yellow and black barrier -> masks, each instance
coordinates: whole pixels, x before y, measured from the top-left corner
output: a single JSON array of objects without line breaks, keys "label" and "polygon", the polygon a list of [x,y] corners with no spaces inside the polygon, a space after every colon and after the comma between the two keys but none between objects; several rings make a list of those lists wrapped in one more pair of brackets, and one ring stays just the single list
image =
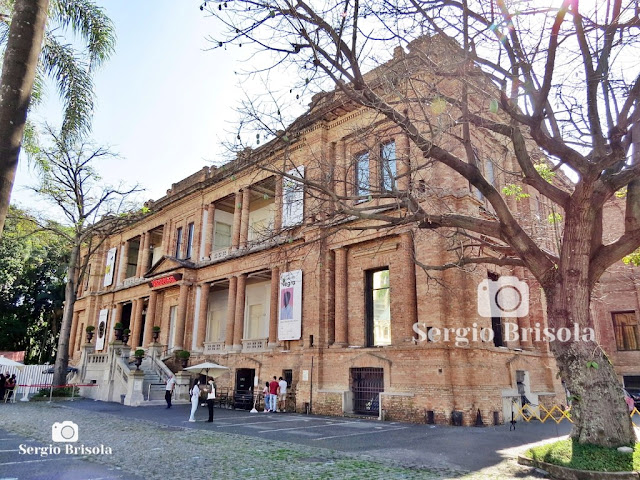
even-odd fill
[{"label": "yellow and black barrier", "polygon": [[[543,405],[537,405],[525,404],[521,406],[518,402],[513,402],[513,419],[517,421],[519,419],[529,422],[532,420],[536,420],[543,423],[548,420],[553,420],[558,424],[565,419],[572,423],[573,423],[570,413],[571,407],[555,405],[548,409]],[[640,428],[640,426],[633,420],[635,415],[640,416],[640,411],[635,407],[630,413],[630,417],[632,418],[632,422],[635,427]]]}]

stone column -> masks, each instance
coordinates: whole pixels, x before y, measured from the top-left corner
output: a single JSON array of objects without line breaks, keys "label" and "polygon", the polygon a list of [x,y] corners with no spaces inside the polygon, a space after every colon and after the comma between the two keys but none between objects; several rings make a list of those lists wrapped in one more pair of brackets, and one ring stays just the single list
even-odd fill
[{"label": "stone column", "polygon": [[282,199],[283,191],[283,176],[277,176],[275,180],[275,192],[274,205],[275,209],[274,226],[274,234],[277,235],[279,234],[282,228],[282,219],[283,197]]},{"label": "stone column", "polygon": [[246,248],[248,239],[249,225],[249,217],[250,199],[251,191],[247,186],[242,193],[242,211],[241,216],[240,237],[240,248]]},{"label": "stone column", "polygon": [[213,202],[208,205],[208,209],[207,222],[205,226],[205,241],[204,258],[209,258],[212,252],[212,247],[213,231],[215,212],[215,205]]},{"label": "stone column", "polygon": [[335,163],[336,165],[336,192],[339,198],[343,198],[343,202],[347,194],[347,173],[348,171],[346,163],[346,147],[345,142],[342,140],[337,144],[335,153],[336,157]]},{"label": "stone column", "polygon": [[144,300],[141,298],[134,300],[133,309],[133,325],[131,329],[130,344],[133,349],[137,348],[139,345],[139,338],[142,326],[142,313],[144,304]]},{"label": "stone column", "polygon": [[[414,244],[412,235],[409,231],[400,235],[402,264],[401,267],[401,294],[403,298],[402,304],[404,308],[404,313],[401,317],[402,321],[398,325],[400,330],[395,338],[399,341],[393,341],[393,343],[408,342],[413,339],[413,326],[417,321],[416,277],[414,255]],[[394,339],[393,324],[392,324],[391,338]],[[393,283],[391,287],[393,292]]]},{"label": "stone column", "polygon": [[200,306],[199,311],[198,326],[196,340],[196,348],[202,348],[205,340],[206,333],[207,329],[207,311],[210,288],[210,283],[204,283],[201,285]]},{"label": "stone column", "polygon": [[184,338],[186,319],[189,285],[185,283],[180,285],[179,298],[176,323],[174,346],[174,350],[183,349],[184,347]]},{"label": "stone column", "polygon": [[138,278],[141,276],[143,260],[144,250],[144,246],[146,237],[146,233],[142,233],[140,237],[139,243],[138,254],[137,260],[136,267],[135,277]]},{"label": "stone column", "polygon": [[235,201],[233,221],[232,231],[231,250],[237,250],[240,243],[240,229],[241,223],[242,201],[242,191],[235,192]]},{"label": "stone column", "polygon": [[397,176],[397,189],[400,191],[406,191],[410,189],[411,181],[410,147],[409,137],[405,134],[400,134],[397,141],[397,152],[396,156]]},{"label": "stone column", "polygon": [[228,302],[226,318],[225,347],[227,350],[231,350],[233,345],[234,333],[235,311],[235,307],[237,288],[237,277],[233,276],[229,278]]},{"label": "stone column", "polygon": [[142,257],[142,261],[140,267],[140,272],[138,277],[142,277],[145,274],[149,267],[150,250],[151,232],[146,232],[144,235],[143,250]]},{"label": "stone column", "polygon": [[279,294],[279,275],[280,277],[279,267],[272,267],[271,272],[270,310],[269,325],[269,332],[268,347],[275,348],[278,344],[278,316]]},{"label": "stone column", "polygon": [[123,283],[126,277],[128,254],[129,245],[128,241],[123,243],[121,247],[121,254],[119,264],[117,284],[120,285]]},{"label": "stone column", "polygon": [[234,330],[233,337],[233,349],[236,351],[242,351],[242,344],[244,324],[244,318],[246,285],[247,273],[239,275],[238,277],[236,293]]},{"label": "stone column", "polygon": [[121,323],[122,321],[122,316],[123,304],[121,303],[117,303],[116,306],[115,316],[112,323],[111,327],[112,331],[113,329],[117,323]]},{"label": "stone column", "polygon": [[348,282],[347,259],[347,248],[340,248],[335,251],[335,339],[334,346],[347,346],[348,338]]},{"label": "stone column", "polygon": [[143,345],[148,346],[152,341],[152,335],[153,327],[155,324],[155,317],[157,297],[158,293],[152,290],[150,293],[148,304],[143,340]]}]

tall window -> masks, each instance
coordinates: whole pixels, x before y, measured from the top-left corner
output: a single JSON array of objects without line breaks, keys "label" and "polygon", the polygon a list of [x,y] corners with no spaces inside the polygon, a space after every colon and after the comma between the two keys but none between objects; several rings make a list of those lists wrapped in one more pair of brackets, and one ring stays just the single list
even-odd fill
[{"label": "tall window", "polygon": [[207,321],[207,333],[206,337],[208,342],[219,342],[225,340],[226,328],[226,319],[228,300],[228,289],[216,291],[210,294],[208,306]]},{"label": "tall window", "polygon": [[176,244],[175,257],[180,259],[181,255],[183,240],[183,229],[184,228],[180,227],[177,229],[176,236]]},{"label": "tall window", "polygon": [[365,301],[366,311],[366,346],[382,346],[391,344],[390,325],[390,292],[389,269],[385,269],[366,272],[366,297]]},{"label": "tall window", "polygon": [[381,187],[382,191],[392,191],[395,187],[395,180],[397,175],[396,152],[396,146],[395,141],[392,141],[381,145],[380,155],[381,165],[380,163],[381,183]]},{"label": "tall window", "polygon": [[356,156],[356,183],[357,189],[356,194],[359,196],[368,196],[370,189],[370,177],[369,154],[367,151]]},{"label": "tall window", "polygon": [[220,222],[215,222],[214,239],[214,250],[219,250],[231,247],[231,241],[232,225],[226,223]]},{"label": "tall window", "polygon": [[640,350],[640,338],[638,334],[638,324],[636,312],[612,312],[613,323],[616,340],[616,345],[618,350]]},{"label": "tall window", "polygon": [[187,244],[186,257],[187,259],[191,258],[193,249],[194,231],[194,224],[193,222],[188,224],[187,240]]}]

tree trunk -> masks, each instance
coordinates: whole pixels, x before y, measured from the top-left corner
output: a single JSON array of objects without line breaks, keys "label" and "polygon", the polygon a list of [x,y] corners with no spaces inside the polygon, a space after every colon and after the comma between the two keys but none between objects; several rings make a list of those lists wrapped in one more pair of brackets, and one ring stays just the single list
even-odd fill
[{"label": "tree trunk", "polygon": [[4,56],[2,75],[0,79],[0,238],[10,202],[10,197],[17,169],[19,155],[35,74],[44,34],[49,0],[16,0],[10,26],[7,46]]},{"label": "tree trunk", "polygon": [[[549,343],[557,362],[561,377],[565,382],[572,398],[571,416],[574,424],[571,436],[580,442],[610,447],[634,444],[635,436],[627,406],[613,366],[604,351],[595,341],[595,334],[585,337],[583,329],[594,327],[590,312],[592,286],[589,281],[592,241],[601,237],[601,232],[597,228],[597,213],[590,205],[591,190],[586,182],[577,187],[567,211],[562,245],[561,260],[553,277],[545,286],[549,326],[556,335],[563,329],[571,335],[569,341],[562,341],[562,337]],[[576,327],[579,334],[576,339]]]},{"label": "tree trunk", "polygon": [[71,251],[67,271],[67,281],[65,287],[65,302],[58,343],[54,372],[53,385],[65,385],[66,379],[69,356],[69,341],[73,316],[74,307],[77,293],[77,284],[78,264],[80,257],[80,243],[78,240]]}]

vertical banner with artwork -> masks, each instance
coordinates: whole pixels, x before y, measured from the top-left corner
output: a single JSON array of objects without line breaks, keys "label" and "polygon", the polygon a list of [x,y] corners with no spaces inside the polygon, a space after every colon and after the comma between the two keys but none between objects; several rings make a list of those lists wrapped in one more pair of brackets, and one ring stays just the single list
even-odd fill
[{"label": "vertical banner with artwork", "polygon": [[[296,181],[288,177],[283,177],[282,202],[282,227],[285,228],[291,227],[302,223],[304,211],[304,186],[302,182]],[[285,173],[291,177],[304,178],[304,166],[300,166]]]},{"label": "vertical banner with artwork", "polygon": [[110,286],[113,282],[114,271],[115,267],[115,261],[116,257],[117,247],[112,247],[107,253],[107,259],[105,268],[105,272],[103,284],[104,287]]},{"label": "vertical banner with artwork", "polygon": [[296,271],[284,272],[280,275],[278,310],[278,340],[299,340],[301,336],[302,300],[302,270],[294,270]]},{"label": "vertical banner with artwork", "polygon": [[97,330],[96,346],[95,347],[96,351],[103,350],[105,342],[106,337],[107,325],[108,309],[102,309],[99,313],[98,325]]}]

